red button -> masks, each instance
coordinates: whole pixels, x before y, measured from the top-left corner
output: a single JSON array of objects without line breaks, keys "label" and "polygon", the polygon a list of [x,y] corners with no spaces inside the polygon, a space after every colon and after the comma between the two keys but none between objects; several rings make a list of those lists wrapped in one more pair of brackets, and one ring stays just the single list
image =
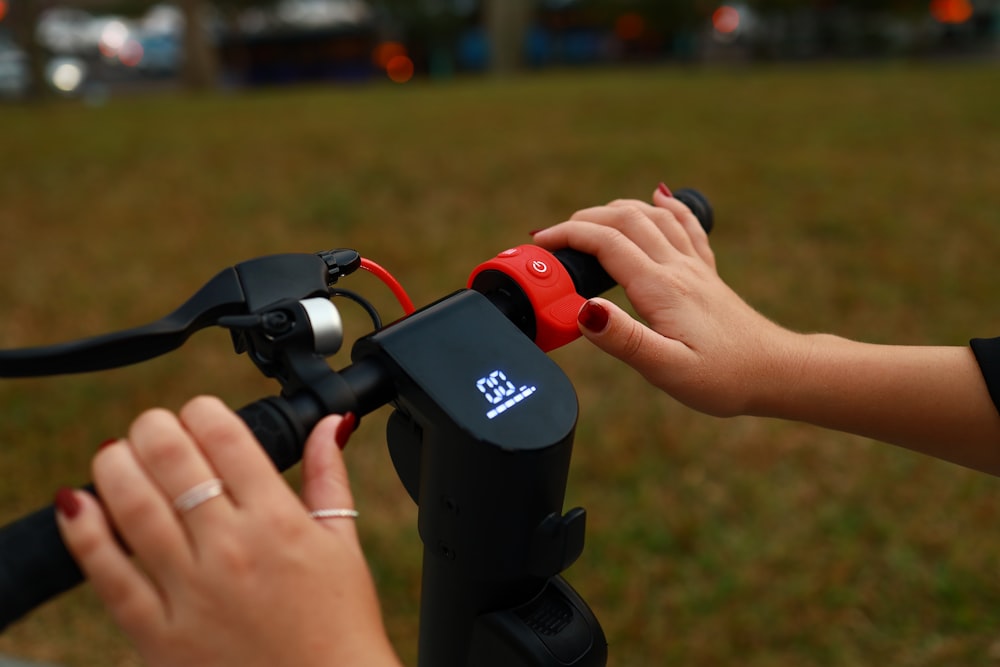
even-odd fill
[{"label": "red button", "polygon": [[511,248],[504,251],[498,254],[497,257],[502,258],[514,257],[518,255],[522,252],[520,248],[514,247],[516,248]]},{"label": "red button", "polygon": [[534,275],[541,278],[548,278],[552,273],[552,269],[546,261],[539,259],[528,260],[526,265],[529,271]]}]

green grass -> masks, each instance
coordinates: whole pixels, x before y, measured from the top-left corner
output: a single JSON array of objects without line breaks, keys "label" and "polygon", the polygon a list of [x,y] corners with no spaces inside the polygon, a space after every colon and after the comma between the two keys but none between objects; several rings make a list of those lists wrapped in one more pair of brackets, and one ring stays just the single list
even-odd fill
[{"label": "green grass", "polygon": [[[970,336],[1000,334],[995,279],[1000,247],[1000,91],[991,65],[919,66],[883,64],[731,70],[654,68],[631,71],[549,73],[504,83],[475,79],[445,84],[267,91],[228,96],[115,99],[106,106],[0,107],[0,348],[41,344],[143,323],[165,314],[220,268],[260,254],[353,246],[393,270],[421,304],[461,286],[475,264],[582,207],[617,197],[647,197],[659,181],[702,188],[715,203],[718,226],[713,240],[722,274],[751,303],[788,326],[880,342],[964,344]],[[582,408],[567,504],[589,508],[588,549],[567,576],[595,609],[610,639],[613,665],[995,666],[1000,650],[1000,512],[995,479],[879,444],[801,425],[746,418],[718,420],[692,413],[647,386],[630,370],[578,342],[554,355],[577,386]],[[198,334],[182,351],[141,366],[80,377],[0,382],[0,521],[48,502],[57,486],[84,481],[96,444],[123,431],[132,415],[156,403],[176,407],[194,393],[216,392],[236,407],[276,389],[231,352],[225,333]],[[390,631],[407,663],[414,664],[420,546],[414,530],[415,509],[397,482],[382,445],[384,412],[366,419],[347,453],[363,519],[359,525],[380,587]],[[0,637],[0,651],[77,666],[137,664],[135,656],[85,586],[38,612]],[[398,313],[385,289],[365,275],[344,283],[374,296],[388,317]],[[364,331],[362,317],[345,305],[353,336]]]}]

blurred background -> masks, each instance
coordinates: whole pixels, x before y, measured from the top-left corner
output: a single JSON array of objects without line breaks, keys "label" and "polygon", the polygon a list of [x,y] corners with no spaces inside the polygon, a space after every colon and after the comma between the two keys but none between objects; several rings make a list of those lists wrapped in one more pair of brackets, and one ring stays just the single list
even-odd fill
[{"label": "blurred background", "polygon": [[458,75],[564,66],[582,67],[629,63],[803,60],[899,56],[995,55],[1000,49],[1000,3],[995,0],[760,0],[725,4],[711,0],[217,0],[182,0],[173,4],[136,0],[0,0],[0,94],[14,98],[50,93],[99,97],[111,91],[178,85],[199,89],[242,87],[315,81],[349,83],[385,78],[401,83],[417,78],[444,79]]},{"label": "blurred background", "polygon": [[[960,0],[658,2],[641,0],[351,1],[188,0],[171,5],[133,0],[0,0],[0,349],[40,345],[143,324],[166,315],[222,268],[259,255],[353,247],[393,271],[420,306],[463,286],[475,265],[584,207],[622,197],[648,199],[658,182],[700,188],[716,206],[715,250],[722,277],[764,314],[796,330],[828,332],[879,343],[966,345],[969,337],[1000,335],[996,290],[1000,237],[1000,2]],[[574,383],[582,406],[566,504],[588,509],[587,547],[566,575],[599,616],[611,643],[611,665],[892,666],[1000,666],[1000,487],[988,476],[866,440],[797,424],[750,418],[720,420],[697,414],[652,389],[626,367],[578,341],[552,354]],[[195,393],[215,393],[236,407],[278,391],[216,330],[196,334],[181,350],[141,365],[87,375],[0,381],[0,524],[48,503],[58,486],[84,483],[97,444],[122,433],[136,413],[155,404],[175,409]],[[362,518],[359,529],[380,590],[389,631],[406,664],[414,664],[421,546],[415,530],[416,511],[387,460],[384,410],[365,418],[346,453]],[[84,585],[0,635],[0,654],[72,667],[138,665],[138,658]],[[388,322],[401,312],[382,283],[359,271],[341,283],[371,298]],[[348,344],[329,363],[347,365],[350,342],[371,328],[363,311],[343,304]]]}]

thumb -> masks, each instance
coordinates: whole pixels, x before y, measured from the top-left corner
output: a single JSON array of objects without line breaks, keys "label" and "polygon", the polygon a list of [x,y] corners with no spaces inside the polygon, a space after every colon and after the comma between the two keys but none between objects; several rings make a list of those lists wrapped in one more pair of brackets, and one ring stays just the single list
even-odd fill
[{"label": "thumb", "polygon": [[680,353],[684,345],[678,341],[664,337],[636,320],[615,304],[605,299],[593,298],[584,303],[578,314],[578,321],[582,334],[599,348],[634,368],[651,381]]}]

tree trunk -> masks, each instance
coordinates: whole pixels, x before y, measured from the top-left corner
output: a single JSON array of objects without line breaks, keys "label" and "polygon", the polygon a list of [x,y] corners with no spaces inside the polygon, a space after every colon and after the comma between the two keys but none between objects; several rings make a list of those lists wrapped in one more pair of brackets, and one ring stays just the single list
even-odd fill
[{"label": "tree trunk", "polygon": [[181,0],[180,7],[185,20],[184,39],[184,65],[181,77],[186,88],[197,91],[213,90],[217,85],[218,73],[217,55],[212,44],[210,44],[205,18],[205,3],[201,0]]},{"label": "tree trunk", "polygon": [[484,0],[485,20],[491,48],[490,68],[493,73],[504,76],[522,68],[525,39],[532,18],[533,0]]},{"label": "tree trunk", "polygon": [[21,0],[17,2],[9,2],[9,8],[10,14],[8,18],[14,39],[17,44],[25,53],[29,75],[29,81],[26,98],[36,100],[50,96],[51,91],[45,83],[45,52],[36,39],[35,32],[38,19],[42,13],[51,3],[47,0]]}]

